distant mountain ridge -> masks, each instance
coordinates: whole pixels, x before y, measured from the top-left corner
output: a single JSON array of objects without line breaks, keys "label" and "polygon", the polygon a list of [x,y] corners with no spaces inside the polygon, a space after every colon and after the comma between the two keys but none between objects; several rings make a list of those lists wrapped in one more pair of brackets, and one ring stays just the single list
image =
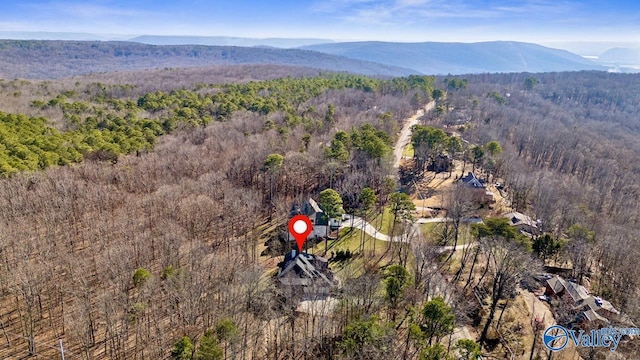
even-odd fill
[{"label": "distant mountain ridge", "polygon": [[[459,43],[399,43],[377,42],[326,43],[293,48],[272,48],[264,42],[260,48],[257,42],[253,47],[192,45],[153,45],[126,41],[58,41],[36,40],[0,40],[0,78],[11,79],[16,78],[49,79],[94,73],[164,68],[200,67],[213,65],[272,64],[304,67],[322,70],[354,73],[373,76],[404,76],[412,74],[436,75],[441,74],[577,71],[582,70],[607,70],[605,64],[595,62],[563,50],[553,49],[530,43],[509,42]],[[238,41],[246,38],[206,37],[218,41]],[[279,45],[290,44],[289,39],[271,39],[275,41],[284,41]],[[158,37],[163,41],[174,37]],[[189,41],[193,37],[184,37],[182,41]],[[295,41],[305,41],[314,39],[299,39]]]},{"label": "distant mountain ridge", "polygon": [[613,48],[608,50],[599,56],[598,61],[602,63],[620,66],[633,66],[640,69],[640,48]]},{"label": "distant mountain ridge", "polygon": [[19,78],[38,79],[52,79],[92,73],[167,68],[201,67],[214,65],[271,64],[297,66],[331,71],[348,72],[366,75],[395,76],[405,76],[416,72],[413,70],[306,50],[224,46],[178,45],[157,46],[131,42],[67,41],[0,40],[0,78],[9,79]]},{"label": "distant mountain ridge", "polygon": [[288,48],[295,48],[310,45],[332,43],[334,41],[327,39],[299,38],[252,38],[238,37],[216,36],[168,36],[144,35],[128,39],[130,41],[153,45],[196,45],[219,46],[265,47]]},{"label": "distant mountain ridge", "polygon": [[223,36],[201,36],[179,35],[136,35],[83,33],[65,32],[21,31],[0,31],[0,39],[15,40],[42,40],[83,41],[129,41],[152,45],[196,45],[219,46],[265,47],[288,48],[296,48],[308,45],[331,43],[335,41],[329,39],[307,38],[258,38]]},{"label": "distant mountain ridge", "polygon": [[411,69],[424,74],[454,74],[477,73],[571,71],[588,70],[605,70],[606,68],[592,61],[567,51],[545,47],[537,44],[507,41],[493,41],[495,42],[461,43],[427,42],[419,43],[369,42],[353,42],[310,45],[300,48],[362,60],[373,61],[384,64],[398,66]]}]

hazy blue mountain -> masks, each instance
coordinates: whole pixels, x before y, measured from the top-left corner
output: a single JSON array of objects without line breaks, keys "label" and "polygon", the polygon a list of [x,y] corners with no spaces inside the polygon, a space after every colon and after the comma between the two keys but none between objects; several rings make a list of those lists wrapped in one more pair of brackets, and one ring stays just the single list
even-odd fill
[{"label": "hazy blue mountain", "polygon": [[613,72],[632,73],[636,73],[640,72],[640,47],[615,47],[610,49],[609,49],[600,55],[596,60],[599,63],[608,67]]},{"label": "hazy blue mountain", "polygon": [[265,47],[288,48],[293,48],[316,44],[329,43],[334,41],[326,39],[300,38],[265,38],[261,39],[255,38],[231,37],[221,36],[170,36],[142,35],[128,40],[153,45],[197,45],[220,46],[235,46],[252,47],[256,46]]},{"label": "hazy blue mountain", "polygon": [[330,43],[334,40],[326,39],[302,38],[252,38],[220,36],[175,36],[153,35],[141,35],[141,36],[117,34],[96,34],[90,33],[56,32],[14,31],[0,31],[0,39],[21,40],[62,40],[67,41],[71,40],[84,41],[129,41],[152,45],[196,45],[219,46],[233,46],[252,47],[256,46],[265,47],[288,48],[297,48],[302,46],[326,43]]},{"label": "hazy blue mountain", "polygon": [[605,41],[551,41],[539,43],[541,45],[558,49],[563,49],[582,56],[587,56],[591,57],[598,56],[608,50],[614,48],[631,48],[640,47],[640,42]]},{"label": "hazy blue mountain", "polygon": [[640,48],[622,48],[618,47],[609,49],[599,56],[598,60],[602,62],[607,63],[623,65],[640,65]]},{"label": "hazy blue mountain", "polygon": [[477,73],[516,72],[540,72],[590,70],[604,70],[604,67],[590,60],[564,50],[554,49],[535,44],[505,41],[495,42],[463,43],[449,43],[435,42],[413,43],[371,42],[353,42],[312,45],[301,47],[306,49],[363,60],[371,61],[413,69],[424,74],[454,74]]},{"label": "hazy blue mountain", "polygon": [[246,47],[189,45],[156,46],[132,42],[110,42],[3,40],[0,43],[0,78],[9,79],[17,78],[50,79],[90,73],[161,68],[198,67],[216,65],[247,64],[272,64],[297,66],[332,71],[349,72],[367,75],[396,76],[405,76],[416,72],[408,69],[306,50]]}]

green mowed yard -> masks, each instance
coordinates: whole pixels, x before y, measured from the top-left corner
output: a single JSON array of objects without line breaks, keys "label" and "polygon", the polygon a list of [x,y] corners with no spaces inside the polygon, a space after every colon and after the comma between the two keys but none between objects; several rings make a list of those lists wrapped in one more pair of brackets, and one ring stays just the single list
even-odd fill
[{"label": "green mowed yard", "polygon": [[410,143],[404,147],[403,150],[402,154],[403,158],[408,159],[410,159],[414,157],[414,149],[412,144]]},{"label": "green mowed yard", "polygon": [[[421,233],[428,242],[433,243],[437,242],[443,237],[445,232],[448,232],[449,239],[448,243],[450,246],[453,242],[453,226],[449,222],[449,229],[446,231],[444,223],[427,223],[419,225]],[[459,228],[457,245],[461,245],[474,242],[473,236],[471,233],[471,226],[467,223],[461,223]]]}]

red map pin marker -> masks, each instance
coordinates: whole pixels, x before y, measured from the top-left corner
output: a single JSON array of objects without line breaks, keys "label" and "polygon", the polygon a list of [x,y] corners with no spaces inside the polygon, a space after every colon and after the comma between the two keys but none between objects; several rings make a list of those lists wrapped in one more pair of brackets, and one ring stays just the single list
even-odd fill
[{"label": "red map pin marker", "polygon": [[307,237],[312,231],[312,225],[310,220],[307,216],[303,215],[296,215],[291,218],[288,223],[288,230],[292,237],[293,236],[296,241],[298,247],[298,251],[302,253],[302,247]]}]

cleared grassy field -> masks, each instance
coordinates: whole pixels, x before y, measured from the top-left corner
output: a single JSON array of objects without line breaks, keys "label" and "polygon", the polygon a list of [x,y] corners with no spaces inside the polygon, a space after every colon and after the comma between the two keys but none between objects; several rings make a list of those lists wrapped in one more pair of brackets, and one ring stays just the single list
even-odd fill
[{"label": "cleared grassy field", "polygon": [[[350,251],[353,255],[360,252],[361,243],[364,239],[364,252],[368,255],[381,255],[385,253],[388,247],[388,242],[377,240],[365,233],[363,238],[363,232],[358,229],[345,228],[339,231],[339,235],[337,240],[329,240],[327,243],[327,257],[330,257],[332,252],[336,253],[339,251]],[[321,255],[325,255],[325,242],[323,241],[313,247],[309,248],[307,252]]]},{"label": "cleared grassy field", "polygon": [[402,156],[407,159],[413,158],[414,154],[414,149],[412,144],[410,143],[403,148]]},{"label": "cleared grassy field", "polygon": [[390,233],[393,227],[393,219],[394,217],[389,207],[385,207],[383,212],[379,212],[372,218],[368,217],[366,220],[380,232],[387,235],[399,235],[402,234],[402,227],[398,222],[396,225],[393,234]]},{"label": "cleared grassy field", "polygon": [[[443,235],[440,234],[444,231],[443,227],[446,226],[442,223],[427,223],[425,224],[419,224],[420,230],[427,241],[434,241]],[[458,239],[457,244],[461,245],[474,242],[475,240],[471,232],[471,228],[470,224],[466,223],[461,223],[459,229]],[[449,226],[453,226],[450,223]],[[452,229],[449,231],[453,231]]]}]

